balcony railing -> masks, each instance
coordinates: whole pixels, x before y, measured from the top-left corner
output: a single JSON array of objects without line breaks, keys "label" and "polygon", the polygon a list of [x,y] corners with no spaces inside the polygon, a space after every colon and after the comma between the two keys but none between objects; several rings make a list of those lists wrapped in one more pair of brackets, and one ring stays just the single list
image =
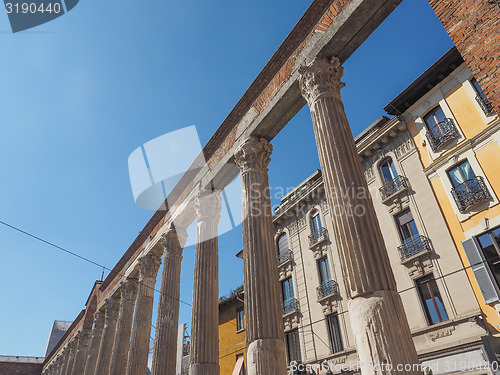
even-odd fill
[{"label": "balcony railing", "polygon": [[483,111],[487,116],[493,112],[493,107],[491,103],[488,99],[484,93],[480,94],[477,94],[476,96],[476,100]]},{"label": "balcony railing", "polygon": [[420,235],[407,240],[400,246],[398,248],[401,260],[404,261],[416,255],[421,253],[430,252],[431,247],[430,244],[430,240],[424,236]]},{"label": "balcony railing", "polygon": [[409,188],[409,182],[407,178],[403,176],[397,176],[397,177],[393,179],[386,182],[379,190],[381,194],[382,200],[384,200],[391,196],[399,191],[401,191]]},{"label": "balcony railing", "polygon": [[437,124],[428,131],[426,135],[429,142],[433,151],[435,152],[443,146],[449,142],[459,137],[459,134],[452,118],[446,118],[445,120]]},{"label": "balcony railing", "polygon": [[283,315],[287,315],[288,314],[299,310],[299,303],[297,299],[293,298],[283,302],[282,307],[283,311]]},{"label": "balcony railing", "polygon": [[313,246],[327,239],[327,232],[326,228],[321,227],[317,229],[316,230],[313,234],[309,235],[309,245],[312,246]]},{"label": "balcony railing", "polygon": [[490,200],[491,196],[484,182],[483,177],[476,176],[453,188],[451,192],[455,200],[457,205],[460,212],[464,212],[468,209],[480,203]]},{"label": "balcony railing", "polygon": [[286,262],[294,260],[293,259],[293,254],[291,250],[287,250],[279,253],[278,254],[278,265],[281,266],[281,265],[286,263]]},{"label": "balcony railing", "polygon": [[338,285],[335,281],[331,280],[323,282],[320,286],[318,286],[316,290],[317,292],[317,296],[318,300],[320,300],[328,296],[333,295],[337,295],[338,293]]}]

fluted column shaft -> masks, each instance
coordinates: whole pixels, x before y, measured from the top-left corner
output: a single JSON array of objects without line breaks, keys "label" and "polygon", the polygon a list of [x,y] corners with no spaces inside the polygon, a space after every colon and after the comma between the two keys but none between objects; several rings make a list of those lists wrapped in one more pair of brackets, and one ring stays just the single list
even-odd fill
[{"label": "fluted column shaft", "polygon": [[98,355],[101,341],[102,337],[102,333],[104,325],[104,312],[101,310],[95,311],[93,325],[89,344],[87,357],[85,362],[83,375],[94,375],[95,373]]},{"label": "fluted column shaft", "polygon": [[[372,374],[395,374],[397,364],[418,364],[418,359],[400,297],[396,290],[396,285],[383,239],[359,158],[341,98],[340,91],[344,85],[341,81],[343,70],[338,59],[334,57],[329,61],[318,58],[310,66],[301,68],[300,89],[310,108],[327,199],[333,221],[333,236],[340,255],[341,265],[348,290],[350,319],[362,368],[363,375]],[[401,371],[397,374],[417,374],[419,371]],[[388,369],[384,362],[393,365],[393,370]]]},{"label": "fluted column shaft", "polygon": [[220,374],[219,361],[218,306],[218,225],[221,209],[221,197],[219,192],[202,191],[195,201],[197,220],[197,232],[194,277],[191,337],[191,346],[189,375],[216,375]]},{"label": "fluted column shaft", "polygon": [[87,328],[82,328],[77,337],[78,342],[77,344],[77,348],[75,356],[74,363],[71,374],[74,375],[79,375],[83,374],[85,359],[86,356],[90,338],[90,330]]},{"label": "fluted column shaft", "polygon": [[137,295],[137,280],[132,279],[128,279],[120,286],[121,300],[116,330],[116,334],[113,348],[109,375],[124,375],[126,371],[128,356],[130,345],[131,334],[135,302]]},{"label": "fluted column shaft", "polygon": [[281,375],[286,375],[286,354],[284,338],[278,270],[275,244],[273,239],[274,233],[272,218],[268,178],[268,166],[272,151],[272,147],[267,140],[250,137],[240,146],[235,154],[235,160],[241,171],[242,188],[243,220],[242,228],[243,235],[244,277],[245,305],[245,321],[247,352],[247,370],[249,375],[262,375],[266,374]]},{"label": "fluted column shaft", "polygon": [[61,362],[60,375],[65,375],[68,364],[68,359],[69,349],[67,346],[63,351],[61,357]]},{"label": "fluted column shaft", "polygon": [[150,253],[139,259],[139,284],[133,326],[127,369],[127,375],[146,375],[149,350],[149,345],[151,330],[154,290],[157,272],[161,263],[161,255],[156,253]]},{"label": "fluted column shaft", "polygon": [[116,325],[120,301],[120,296],[112,296],[105,300],[105,324],[102,333],[102,337],[97,360],[95,375],[108,375],[109,373],[111,361],[111,357],[114,341],[116,330]]},{"label": "fluted column shaft", "polygon": [[153,375],[176,375],[177,344],[179,312],[180,286],[181,263],[182,259],[182,251],[187,238],[187,233],[182,229],[173,227],[173,225],[162,237],[162,244],[164,248],[164,257],[156,326],[154,347],[152,367],[151,371]]},{"label": "fluted column shaft", "polygon": [[70,341],[69,346],[68,364],[65,371],[65,375],[72,375],[72,373],[77,346],[78,342],[77,337],[75,337]]}]

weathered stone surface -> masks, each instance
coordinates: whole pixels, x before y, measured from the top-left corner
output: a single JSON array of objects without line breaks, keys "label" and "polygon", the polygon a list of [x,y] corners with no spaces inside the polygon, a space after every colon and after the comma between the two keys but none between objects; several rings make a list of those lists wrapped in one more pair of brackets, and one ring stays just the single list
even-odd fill
[{"label": "weathered stone surface", "polygon": [[278,273],[278,267],[274,241],[274,227],[273,229],[267,169],[273,147],[264,139],[252,137],[241,144],[235,155],[235,160],[241,171],[242,186],[243,244],[245,304],[245,322],[247,349],[247,371],[249,375],[275,374],[280,375],[286,374],[286,357]]},{"label": "weathered stone surface", "polygon": [[77,338],[77,347],[73,366],[71,374],[74,375],[79,375],[83,374],[85,359],[87,353],[90,337],[90,330],[87,328],[82,328],[82,330],[78,333]]},{"label": "weathered stone surface", "polygon": [[[335,244],[338,248],[350,301],[349,306],[352,328],[356,338],[356,346],[361,364],[366,364],[363,374],[417,374],[418,370],[408,371],[396,371],[396,364],[419,364],[418,359],[400,297],[396,290],[396,285],[374,209],[341,98],[340,91],[343,86],[341,79],[344,72],[339,60],[335,57],[329,60],[318,58],[309,66],[301,69],[300,88],[310,107],[328,204],[332,213]],[[383,367],[389,362],[394,368]]]},{"label": "weathered stone surface", "polygon": [[97,360],[95,375],[108,375],[111,362],[111,357],[114,341],[116,330],[116,324],[120,302],[120,296],[110,296],[105,302],[105,322],[102,334],[102,337]]},{"label": "weathered stone surface", "polygon": [[219,192],[202,191],[195,201],[197,221],[197,232],[195,262],[193,294],[190,364],[189,375],[218,375],[220,371],[219,365],[218,296],[218,225],[221,209],[221,197]]},{"label": "weathered stone surface", "polygon": [[187,239],[187,234],[185,230],[181,228],[175,228],[172,224],[169,229],[162,237],[162,243],[164,250],[164,257],[157,318],[153,358],[152,367],[151,371],[153,375],[176,375],[176,370],[177,340],[179,312],[180,284],[182,253],[183,248]]},{"label": "weathered stone surface", "polygon": [[104,311],[99,310],[95,312],[90,342],[84,371],[84,375],[94,375],[96,367],[99,350],[102,337],[102,332],[104,325]]}]

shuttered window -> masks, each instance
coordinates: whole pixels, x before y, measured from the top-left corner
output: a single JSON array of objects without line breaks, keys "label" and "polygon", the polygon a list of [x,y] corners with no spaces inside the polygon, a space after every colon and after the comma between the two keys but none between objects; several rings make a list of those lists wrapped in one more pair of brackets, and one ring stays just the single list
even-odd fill
[{"label": "shuttered window", "polygon": [[287,235],[286,233],[282,233],[279,237],[277,242],[278,250],[278,256],[285,256],[288,251],[288,240]]},{"label": "shuttered window", "polygon": [[499,297],[496,283],[489,265],[486,261],[481,246],[475,237],[471,237],[461,242],[472,269],[486,304],[498,301]]}]

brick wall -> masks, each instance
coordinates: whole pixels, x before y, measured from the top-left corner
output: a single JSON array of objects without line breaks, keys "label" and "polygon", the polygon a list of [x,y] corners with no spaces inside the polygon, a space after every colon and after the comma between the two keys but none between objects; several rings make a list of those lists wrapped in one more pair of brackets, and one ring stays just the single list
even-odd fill
[{"label": "brick wall", "polygon": [[500,92],[499,88],[500,80],[500,0],[429,0],[430,4],[447,31],[455,45],[493,105],[497,113],[500,113]]},{"label": "brick wall", "polygon": [[0,362],[0,375],[40,375],[42,371],[42,364],[28,363]]}]

